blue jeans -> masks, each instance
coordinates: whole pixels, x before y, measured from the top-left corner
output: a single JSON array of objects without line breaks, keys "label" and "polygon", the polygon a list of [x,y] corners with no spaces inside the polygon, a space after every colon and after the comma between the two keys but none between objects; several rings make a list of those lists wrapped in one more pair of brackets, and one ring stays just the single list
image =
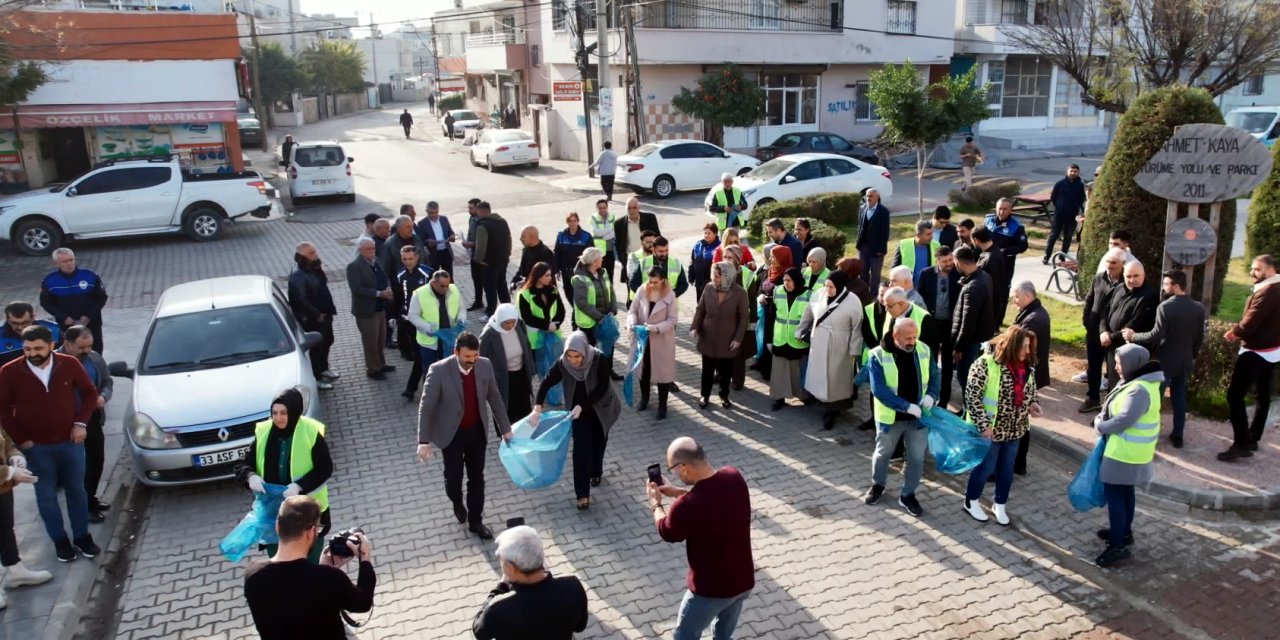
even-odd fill
[{"label": "blue jeans", "polygon": [[965,396],[969,372],[973,364],[981,354],[981,343],[970,345],[964,348],[956,347],[956,350],[962,351],[962,356],[956,366],[956,374],[961,392],[961,405],[962,409],[966,406],[965,401]]},{"label": "blue jeans", "polygon": [[66,442],[55,444],[38,444],[24,451],[30,471],[40,479],[34,486],[38,510],[50,538],[55,542],[68,540],[57,495],[57,490],[61,488],[65,495],[69,519],[75,540],[88,536],[88,499],[84,484],[86,456],[83,444]]},{"label": "blue jeans", "polygon": [[882,487],[886,485],[890,459],[899,441],[903,439],[905,452],[904,483],[899,496],[914,495],[922,476],[924,455],[928,444],[928,430],[917,420],[895,422],[891,425],[877,424],[875,447],[872,458],[873,483]]},{"label": "blue jeans", "polygon": [[968,480],[965,496],[968,501],[975,501],[981,498],[988,478],[994,473],[996,478],[996,484],[994,500],[995,504],[1006,504],[1013,480],[1014,469],[1020,442],[1018,439],[1004,442],[993,441],[984,461],[972,471]]},{"label": "blue jeans", "polygon": [[425,377],[430,366],[441,359],[441,350],[438,346],[435,350],[418,344],[420,364],[422,375]]},{"label": "blue jeans", "polygon": [[1172,436],[1182,437],[1186,421],[1188,386],[1187,373],[1168,377],[1162,385],[1162,391],[1166,388],[1170,390],[1173,413],[1173,423]]},{"label": "blue jeans", "polygon": [[713,626],[713,640],[732,640],[732,635],[738,621],[744,601],[751,594],[750,590],[736,596],[725,598],[715,598],[700,596],[687,590],[680,606],[674,633],[674,640],[699,640],[708,626]]},{"label": "blue jeans", "polygon": [[1131,485],[1121,485],[1104,483],[1104,493],[1107,504],[1110,522],[1110,545],[1114,547],[1125,547],[1124,538],[1132,532],[1132,527],[1136,506],[1135,486]]}]

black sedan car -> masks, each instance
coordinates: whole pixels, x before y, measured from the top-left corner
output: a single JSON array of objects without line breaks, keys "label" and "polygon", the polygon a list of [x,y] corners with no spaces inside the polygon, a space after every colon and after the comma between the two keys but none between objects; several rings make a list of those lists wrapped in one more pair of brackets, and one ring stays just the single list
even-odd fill
[{"label": "black sedan car", "polygon": [[260,121],[252,116],[242,114],[238,116],[237,121],[240,142],[242,148],[261,145],[263,138],[263,130]]},{"label": "black sedan car", "polygon": [[770,145],[758,148],[756,156],[760,161],[767,161],[785,155],[797,153],[828,153],[841,155],[874,165],[881,164],[876,152],[871,148],[854,144],[839,135],[825,132],[799,132],[782,135]]}]

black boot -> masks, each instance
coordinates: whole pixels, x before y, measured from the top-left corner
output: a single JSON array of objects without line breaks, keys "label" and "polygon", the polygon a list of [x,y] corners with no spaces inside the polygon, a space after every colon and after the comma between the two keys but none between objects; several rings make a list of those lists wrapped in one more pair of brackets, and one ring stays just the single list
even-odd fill
[{"label": "black boot", "polygon": [[823,419],[823,430],[833,430],[839,412],[836,410],[828,410],[824,412]]},{"label": "black boot", "polygon": [[636,411],[643,411],[647,409],[649,402],[651,389],[648,381],[641,380],[640,383],[640,400],[636,407]]},{"label": "black boot", "polygon": [[667,405],[669,390],[669,384],[659,384],[658,389],[658,400],[657,419],[662,420],[666,419],[667,411]]}]

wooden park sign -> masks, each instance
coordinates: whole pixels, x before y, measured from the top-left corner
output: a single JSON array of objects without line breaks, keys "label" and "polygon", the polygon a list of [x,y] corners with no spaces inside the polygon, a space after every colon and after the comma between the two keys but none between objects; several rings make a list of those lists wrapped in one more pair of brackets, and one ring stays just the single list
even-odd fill
[{"label": "wooden park sign", "polygon": [[[1222,202],[1250,192],[1264,181],[1272,170],[1271,154],[1260,141],[1245,131],[1222,125],[1201,123],[1180,126],[1163,146],[1142,168],[1135,177],[1137,184],[1150,193],[1168,200],[1166,220],[1166,235],[1163,270],[1179,267],[1187,273],[1189,292],[1193,267],[1204,263],[1203,302],[1208,309],[1212,305],[1215,264]],[[1199,216],[1201,204],[1209,204],[1209,217],[1207,222]],[[1180,216],[1181,203],[1187,204],[1186,216]]]}]

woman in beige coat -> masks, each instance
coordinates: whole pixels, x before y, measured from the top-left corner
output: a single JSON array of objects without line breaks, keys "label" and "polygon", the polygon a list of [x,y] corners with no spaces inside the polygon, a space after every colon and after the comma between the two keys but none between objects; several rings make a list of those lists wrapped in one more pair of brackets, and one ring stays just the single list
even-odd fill
[{"label": "woman in beige coat", "polygon": [[697,339],[697,348],[702,357],[701,396],[699,408],[707,408],[714,378],[719,375],[720,397],[723,408],[732,409],[729,395],[734,357],[742,346],[748,322],[747,292],[736,282],[735,268],[732,263],[722,261],[713,265],[712,283],[707,286],[697,307],[690,334]]},{"label": "woman in beige coat", "polygon": [[823,429],[831,430],[843,406],[852,395],[853,362],[861,353],[863,342],[860,327],[864,313],[859,298],[848,289],[849,274],[838,270],[833,272],[823,286],[814,292],[797,329],[801,335],[809,334],[810,349],[804,387],[814,398],[826,404],[823,416]]},{"label": "woman in beige coat", "polygon": [[[676,376],[676,349],[675,330],[678,313],[675,304],[675,296],[667,277],[666,269],[656,266],[650,269],[647,282],[638,289],[629,312],[631,327],[645,326],[648,331],[648,343],[640,370],[640,401],[636,407],[637,411],[644,411],[649,404],[651,382],[657,383],[658,399],[657,420],[666,419],[668,394]],[[631,362],[634,362],[636,341],[633,336]]]}]

